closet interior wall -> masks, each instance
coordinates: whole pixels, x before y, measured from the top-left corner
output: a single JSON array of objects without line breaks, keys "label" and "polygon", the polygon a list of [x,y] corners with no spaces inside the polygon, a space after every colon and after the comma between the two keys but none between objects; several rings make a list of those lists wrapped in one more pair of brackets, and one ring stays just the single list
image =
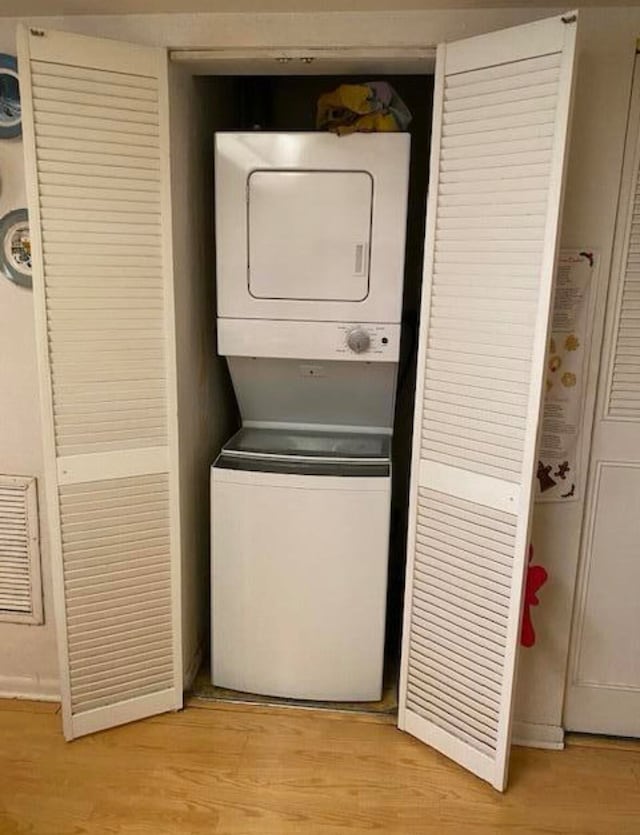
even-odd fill
[{"label": "closet interior wall", "polygon": [[195,77],[181,67],[170,65],[170,102],[172,225],[174,263],[180,477],[180,499],[182,550],[182,621],[185,688],[190,688],[203,656],[207,658],[209,611],[209,553],[210,549],[209,468],[223,444],[240,424],[226,363],[217,353],[216,330],[213,159],[213,136],[215,131],[234,128],[237,120],[237,101],[230,83],[209,83],[207,79]]}]

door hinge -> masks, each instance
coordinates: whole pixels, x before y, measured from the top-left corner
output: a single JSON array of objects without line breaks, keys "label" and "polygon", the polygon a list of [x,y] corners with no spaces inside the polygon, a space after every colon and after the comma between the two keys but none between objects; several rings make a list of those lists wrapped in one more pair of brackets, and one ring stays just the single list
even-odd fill
[{"label": "door hinge", "polygon": [[44,30],[37,29],[33,28],[30,28],[30,34],[35,37],[43,37],[46,35],[45,34]]},{"label": "door hinge", "polygon": [[566,24],[568,24],[576,22],[577,18],[577,14],[569,14],[571,15],[566,15],[561,17],[562,22]]}]

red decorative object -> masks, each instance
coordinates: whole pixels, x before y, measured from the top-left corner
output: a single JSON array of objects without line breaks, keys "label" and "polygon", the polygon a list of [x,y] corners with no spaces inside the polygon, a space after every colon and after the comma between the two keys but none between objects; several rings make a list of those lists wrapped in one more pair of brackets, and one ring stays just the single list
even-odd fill
[{"label": "red decorative object", "polygon": [[548,576],[547,571],[541,565],[530,565],[534,554],[533,545],[530,545],[528,553],[528,564],[525,588],[520,642],[523,647],[531,647],[535,644],[536,638],[530,611],[530,606],[537,606],[539,603],[537,593],[547,580]]}]

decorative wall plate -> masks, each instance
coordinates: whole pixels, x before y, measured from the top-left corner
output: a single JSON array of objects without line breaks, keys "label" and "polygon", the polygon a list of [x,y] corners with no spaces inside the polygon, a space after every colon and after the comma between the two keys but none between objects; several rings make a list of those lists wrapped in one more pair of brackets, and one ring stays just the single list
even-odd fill
[{"label": "decorative wall plate", "polygon": [[17,64],[16,58],[11,55],[0,53],[0,138],[12,138],[21,135],[21,110]]},{"label": "decorative wall plate", "polygon": [[28,288],[32,288],[32,275],[31,244],[27,209],[18,209],[10,212],[0,219],[0,267],[5,275],[17,285]]},{"label": "decorative wall plate", "polygon": [[12,138],[21,135],[21,110],[17,64],[16,58],[11,55],[0,53],[0,138]]}]

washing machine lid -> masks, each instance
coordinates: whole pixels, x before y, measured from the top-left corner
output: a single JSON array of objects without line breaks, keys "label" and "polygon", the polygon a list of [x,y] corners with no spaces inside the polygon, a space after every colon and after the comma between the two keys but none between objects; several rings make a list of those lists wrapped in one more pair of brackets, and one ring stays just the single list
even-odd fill
[{"label": "washing machine lid", "polygon": [[373,195],[373,178],[367,171],[285,170],[252,170],[247,182],[248,218],[248,281],[250,294],[257,299],[312,301],[363,301],[369,295],[369,272]]},{"label": "washing machine lid", "polygon": [[390,439],[388,435],[366,433],[322,432],[279,428],[243,427],[224,447],[215,464],[216,468],[261,472],[281,473],[303,475],[361,477],[388,477],[390,473]]},{"label": "washing machine lid", "polygon": [[294,458],[298,460],[318,460],[360,463],[369,462],[388,462],[390,455],[390,436],[385,434],[329,431],[316,431],[281,428],[245,427],[240,429],[223,448],[223,453],[228,456],[246,458]]},{"label": "washing machine lid", "polygon": [[375,477],[389,478],[391,471],[389,435],[371,433],[315,431],[292,429],[243,426],[223,448],[214,466],[223,469],[311,476]]}]

